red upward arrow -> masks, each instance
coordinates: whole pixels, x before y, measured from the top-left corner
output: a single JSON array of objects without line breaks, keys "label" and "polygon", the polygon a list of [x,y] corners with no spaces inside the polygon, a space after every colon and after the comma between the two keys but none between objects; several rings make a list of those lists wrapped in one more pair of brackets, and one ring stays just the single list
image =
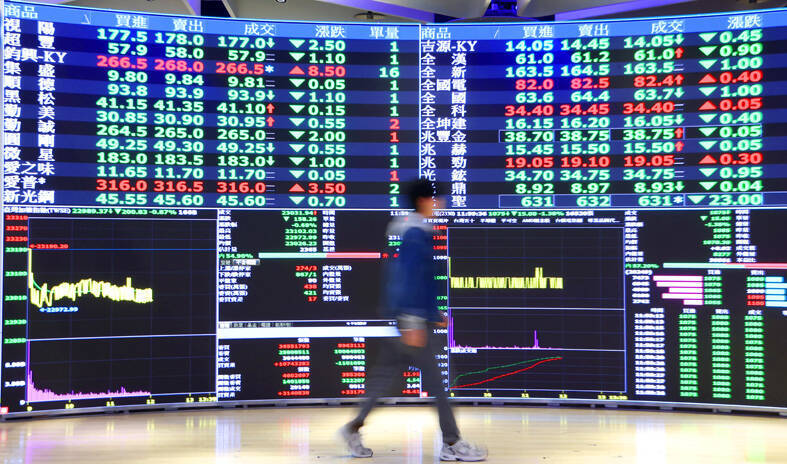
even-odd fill
[{"label": "red upward arrow", "polygon": [[701,111],[714,110],[718,108],[711,102],[711,101],[707,101],[698,109]]},{"label": "red upward arrow", "polygon": [[304,188],[300,186],[300,185],[296,183],[289,189],[289,192],[305,192]]},{"label": "red upward arrow", "polygon": [[272,127],[275,120],[273,117],[268,117],[266,120],[266,122],[268,127]]},{"label": "red upward arrow", "polygon": [[698,82],[701,84],[712,83],[716,83],[717,81],[711,74],[707,74]]},{"label": "red upward arrow", "polygon": [[269,103],[266,107],[268,113],[273,113],[275,108],[273,104],[271,103]]},{"label": "red upward arrow", "polygon": [[717,162],[715,158],[710,155],[707,155],[699,161],[699,164],[716,164]]},{"label": "red upward arrow", "polygon": [[292,70],[288,73],[291,75],[303,75],[305,74],[303,70],[298,66],[296,64],[296,66],[292,68]]}]

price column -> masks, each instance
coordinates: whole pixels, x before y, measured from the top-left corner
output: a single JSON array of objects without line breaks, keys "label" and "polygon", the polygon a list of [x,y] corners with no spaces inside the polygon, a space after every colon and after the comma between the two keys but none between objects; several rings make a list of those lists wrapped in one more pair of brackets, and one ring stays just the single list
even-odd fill
[{"label": "price column", "polygon": [[697,109],[704,126],[697,129],[696,137],[701,148],[698,170],[700,179],[697,194],[689,196],[690,205],[729,206],[756,206],[764,204],[765,168],[764,113],[766,87],[763,83],[768,71],[764,69],[763,29],[754,28],[698,34],[699,80],[701,95]]},{"label": "price column", "polygon": [[[163,94],[153,95],[150,132],[154,162],[152,188],[154,204],[161,206],[204,206],[206,187],[204,179],[203,154],[205,150],[204,81],[205,37],[199,33],[173,32],[151,32],[150,46],[156,49],[163,58],[152,58],[153,70],[163,71]],[[201,32],[203,22],[198,20],[191,20],[192,30]],[[161,79],[160,73],[155,73],[157,82]]]},{"label": "price column", "polygon": [[[291,169],[290,174],[293,182],[288,188],[290,203],[295,206],[326,207],[345,207],[348,190],[346,180],[347,154],[347,104],[348,60],[346,30],[336,30],[335,38],[311,39],[289,39],[294,50],[289,53],[293,60],[288,72],[293,89],[289,92],[294,101],[289,107],[294,116],[289,118],[295,127],[289,131],[290,147],[294,154],[305,153],[324,156],[310,158],[306,169]],[[304,161],[297,155],[291,162],[300,164]]]},{"label": "price column", "polygon": [[97,153],[96,178],[95,182],[96,202],[103,205],[147,205],[150,199],[148,193],[152,186],[148,178],[150,174],[147,164],[151,161],[147,152],[149,148],[149,111],[150,75],[149,68],[152,64],[149,60],[148,31],[106,27],[100,27],[92,31],[99,42],[96,58],[96,66],[105,77],[105,89],[95,101],[96,129],[95,149]]},{"label": "price column", "polygon": [[504,181],[513,183],[503,192],[521,195],[518,199],[519,206],[554,206],[557,176],[555,156],[555,95],[557,78],[554,65],[556,53],[555,40],[545,39],[511,40],[505,42],[506,60],[515,64],[505,68],[505,77],[510,86],[508,90],[514,90],[513,99],[503,107],[504,125],[500,135],[500,142],[505,143],[505,162]]},{"label": "price column", "polygon": [[679,395],[682,397],[698,397],[699,393],[699,371],[697,318],[696,309],[692,308],[683,308],[682,312],[678,316],[678,340],[679,382]]},{"label": "price column", "polygon": [[273,49],[277,40],[269,36],[218,35],[216,39],[219,50],[218,59],[214,64],[223,95],[216,107],[216,134],[215,139],[217,158],[216,202],[223,207],[254,207],[277,206],[271,193],[274,189],[274,184],[266,182],[273,176],[272,168],[276,165],[273,153],[275,148],[272,128],[276,122],[275,113],[278,107],[271,102],[278,96],[272,88],[276,83],[268,76],[275,68],[269,63],[277,59]]},{"label": "price column", "polygon": [[686,80],[683,73],[684,65],[679,60],[687,56],[683,34],[636,35],[623,37],[623,47],[633,60],[624,65],[627,84],[633,93],[628,94],[622,108],[623,129],[615,132],[623,143],[623,181],[629,181],[624,184],[636,194],[636,202],[630,206],[653,207],[683,206],[685,199],[682,193],[686,190],[685,173],[680,167],[684,162],[686,147],[685,139],[686,135],[684,108],[681,102],[686,93],[683,86]]},{"label": "price column", "polygon": [[366,369],[367,349],[365,337],[354,337],[352,342],[342,342],[336,343],[333,352],[334,357],[332,361],[337,366],[339,375],[340,393],[344,396],[356,396],[365,394],[366,390]]},{"label": "price column", "polygon": [[568,54],[570,64],[560,66],[560,77],[568,81],[568,102],[562,102],[559,106],[559,129],[556,133],[556,139],[560,144],[560,178],[564,186],[561,192],[570,194],[563,199],[564,206],[595,207],[607,207],[612,205],[610,164],[612,148],[611,107],[612,92],[610,88],[610,79],[612,55],[609,25],[604,23],[577,26],[578,37],[560,40],[560,49]]},{"label": "price column", "polygon": [[401,207],[399,180],[416,176],[415,165],[417,134],[417,27],[392,25],[383,26],[357,25],[303,25],[298,34],[301,38],[289,38],[289,55],[293,58],[285,70],[289,84],[288,119],[292,126],[284,135],[287,139],[286,149],[289,155],[289,172],[281,173],[288,182],[283,188],[287,203],[294,207],[327,208],[361,207],[386,209]]},{"label": "price column", "polygon": [[716,309],[714,313],[710,315],[710,336],[711,350],[710,354],[711,362],[712,398],[731,398],[732,394],[731,335],[731,327],[729,310],[725,309]]},{"label": "price column", "polygon": [[766,387],[765,378],[765,343],[764,345],[765,332],[764,328],[765,320],[762,309],[749,309],[744,318],[744,360],[745,366],[744,370],[745,380],[745,398],[748,400],[757,400],[761,401],[765,400]]},{"label": "price column", "polygon": [[278,343],[277,360],[272,364],[281,370],[280,376],[281,388],[276,394],[280,397],[296,397],[309,396],[311,392],[311,344],[309,338],[299,338],[296,343]]}]

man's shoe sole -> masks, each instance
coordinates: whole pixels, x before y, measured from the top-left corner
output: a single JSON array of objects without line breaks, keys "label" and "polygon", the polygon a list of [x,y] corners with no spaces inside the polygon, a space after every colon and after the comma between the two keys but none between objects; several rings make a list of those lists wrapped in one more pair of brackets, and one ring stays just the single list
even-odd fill
[{"label": "man's shoe sole", "polygon": [[445,456],[441,454],[440,456],[440,460],[443,461],[451,461],[474,462],[480,462],[486,460],[487,456],[475,458],[462,458],[455,456]]}]

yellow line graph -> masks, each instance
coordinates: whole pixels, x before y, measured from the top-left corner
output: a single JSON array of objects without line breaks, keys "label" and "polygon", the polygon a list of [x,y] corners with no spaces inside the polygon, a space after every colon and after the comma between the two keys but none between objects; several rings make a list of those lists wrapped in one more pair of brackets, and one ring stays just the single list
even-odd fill
[{"label": "yellow line graph", "polygon": [[460,289],[564,289],[564,281],[563,277],[545,277],[543,267],[535,267],[533,276],[513,277],[483,277],[479,276],[471,277],[456,277],[451,275],[451,264],[449,257],[448,264],[448,270],[450,285],[451,288]]},{"label": "yellow line graph", "polygon": [[124,301],[142,304],[153,302],[153,288],[133,288],[131,277],[126,277],[125,285],[119,286],[109,282],[90,279],[83,279],[75,283],[65,282],[55,285],[50,288],[48,284],[39,285],[35,281],[32,265],[32,251],[28,251],[28,285],[30,302],[38,308],[49,307],[58,301],[65,298],[75,301],[79,298],[90,294],[97,298],[106,298],[115,302]]}]

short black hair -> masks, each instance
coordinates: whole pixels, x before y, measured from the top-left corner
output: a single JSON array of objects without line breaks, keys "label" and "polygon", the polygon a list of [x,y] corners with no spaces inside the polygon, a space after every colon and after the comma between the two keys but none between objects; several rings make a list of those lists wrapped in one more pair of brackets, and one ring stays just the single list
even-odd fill
[{"label": "short black hair", "polygon": [[441,192],[438,184],[426,179],[420,178],[410,183],[407,190],[408,197],[413,208],[418,209],[418,200],[424,198],[431,198],[440,196]]}]

